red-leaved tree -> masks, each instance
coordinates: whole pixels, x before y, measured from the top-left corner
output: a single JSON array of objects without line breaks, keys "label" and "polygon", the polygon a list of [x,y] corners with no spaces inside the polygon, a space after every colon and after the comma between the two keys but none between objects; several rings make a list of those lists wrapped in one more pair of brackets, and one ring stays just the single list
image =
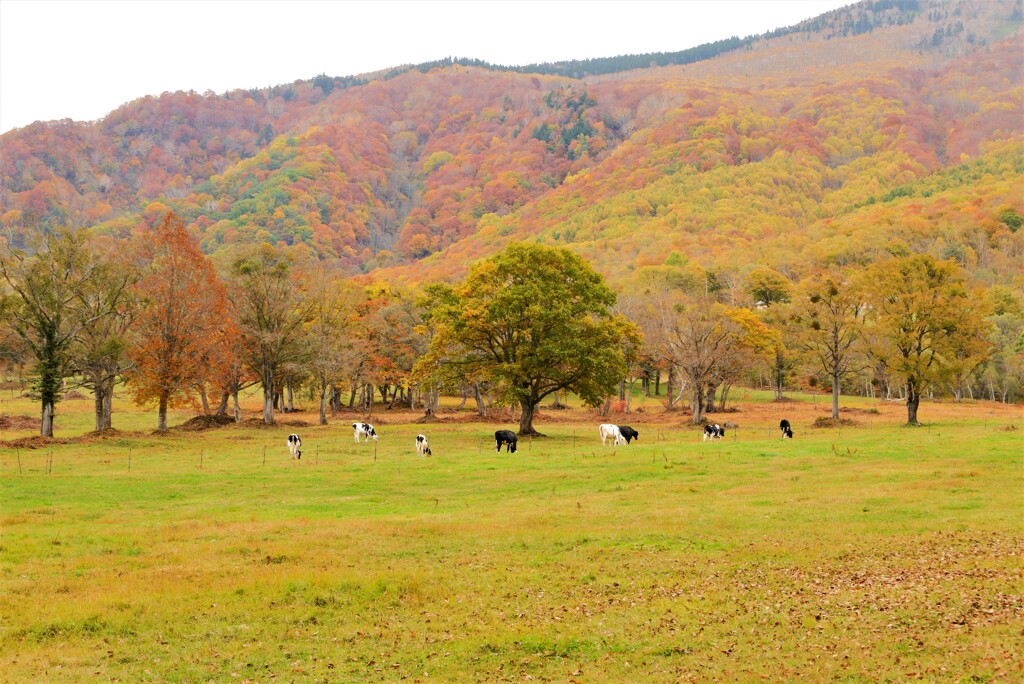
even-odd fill
[{"label": "red-leaved tree", "polygon": [[197,243],[176,215],[169,212],[158,227],[141,229],[135,248],[135,255],[144,270],[135,288],[147,304],[137,320],[138,341],[132,351],[135,368],[129,384],[135,400],[140,405],[155,401],[159,409],[158,431],[167,431],[167,406],[194,404],[197,384],[203,379],[220,374],[215,367],[222,359],[215,351],[224,347],[228,338],[236,334],[227,312],[226,289],[216,275],[213,265],[202,253]]}]

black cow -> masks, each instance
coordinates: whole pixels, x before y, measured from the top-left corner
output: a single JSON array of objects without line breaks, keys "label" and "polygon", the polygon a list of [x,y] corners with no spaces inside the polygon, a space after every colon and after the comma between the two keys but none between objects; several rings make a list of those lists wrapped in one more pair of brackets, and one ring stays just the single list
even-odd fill
[{"label": "black cow", "polygon": [[714,439],[724,437],[725,429],[717,424],[707,425],[704,427],[703,440]]},{"label": "black cow", "polygon": [[507,452],[514,453],[517,448],[517,444],[518,438],[514,432],[507,430],[499,430],[495,432],[496,448],[499,453],[502,446],[505,443]]},{"label": "black cow", "polygon": [[793,439],[793,433],[789,419],[782,419],[780,422],[780,429],[782,433],[782,439],[788,438]]},{"label": "black cow", "polygon": [[628,445],[633,438],[638,440],[639,432],[629,426],[618,426],[622,436],[626,441]]}]

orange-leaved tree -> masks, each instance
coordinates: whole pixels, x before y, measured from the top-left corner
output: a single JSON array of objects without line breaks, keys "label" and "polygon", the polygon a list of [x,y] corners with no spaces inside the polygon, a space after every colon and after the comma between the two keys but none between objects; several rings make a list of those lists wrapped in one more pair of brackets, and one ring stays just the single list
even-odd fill
[{"label": "orange-leaved tree", "polygon": [[158,431],[167,431],[167,406],[194,403],[197,380],[217,374],[211,367],[219,363],[219,355],[211,352],[224,346],[226,339],[235,334],[228,316],[226,292],[211,263],[176,215],[168,213],[158,227],[140,229],[133,253],[142,268],[142,275],[135,288],[147,304],[137,318],[136,329],[138,341],[132,352],[135,369],[131,377],[130,387],[135,400],[140,405],[156,401],[159,409]]}]

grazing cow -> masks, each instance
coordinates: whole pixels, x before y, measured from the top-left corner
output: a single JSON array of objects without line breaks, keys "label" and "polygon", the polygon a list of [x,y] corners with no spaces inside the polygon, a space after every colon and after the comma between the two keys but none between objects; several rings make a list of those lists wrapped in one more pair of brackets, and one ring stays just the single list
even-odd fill
[{"label": "grazing cow", "polygon": [[419,456],[431,456],[432,454],[431,450],[429,447],[427,439],[424,435],[420,434],[416,436],[416,449]]},{"label": "grazing cow", "polygon": [[288,446],[292,459],[301,459],[301,452],[300,448],[302,443],[300,437],[296,434],[293,433],[288,436],[287,441]]},{"label": "grazing cow", "polygon": [[602,443],[602,447],[606,445],[606,441],[611,437],[613,440],[613,446],[617,446],[621,444],[626,444],[618,426],[611,424],[601,424],[599,427],[599,431]]},{"label": "grazing cow", "polygon": [[365,436],[367,442],[371,437],[374,441],[378,441],[378,436],[372,425],[365,423],[353,423],[352,426],[354,430],[354,438],[356,443],[360,443],[360,437]]},{"label": "grazing cow", "polygon": [[618,426],[620,433],[628,445],[633,438],[638,440],[639,432],[629,426]]},{"label": "grazing cow", "polygon": [[725,429],[717,424],[712,425],[706,425],[704,428],[703,441],[710,439],[714,440],[715,438],[721,439],[725,433]]},{"label": "grazing cow", "polygon": [[793,433],[789,419],[782,419],[780,422],[780,428],[782,435],[783,440],[787,438],[793,439]]},{"label": "grazing cow", "polygon": [[500,452],[502,445],[505,444],[507,452],[512,453],[516,452],[518,438],[512,431],[506,430],[499,430],[495,432],[496,450]]}]

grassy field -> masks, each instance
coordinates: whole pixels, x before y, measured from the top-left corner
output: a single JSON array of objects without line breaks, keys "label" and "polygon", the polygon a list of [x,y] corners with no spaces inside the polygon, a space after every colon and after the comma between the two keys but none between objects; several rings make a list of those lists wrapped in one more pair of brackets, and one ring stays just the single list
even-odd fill
[{"label": "grassy field", "polygon": [[[827,412],[827,398],[802,396],[781,405],[749,391],[738,398],[739,412],[711,416],[741,425],[710,444],[652,398],[638,402],[643,412],[610,420],[635,426],[642,436],[633,446],[601,449],[595,425],[603,420],[588,410],[544,412],[536,425],[550,436],[522,442],[517,454],[494,453],[492,433],[510,420],[473,421],[470,413],[442,413],[442,422],[418,426],[413,413],[375,413],[380,443],[354,444],[348,423],[364,416],[343,413],[327,427],[241,426],[154,436],[155,417],[118,404],[114,424],[125,432],[104,438],[91,437],[91,400],[68,401],[58,407],[58,436],[74,440],[31,448],[0,445],[0,681],[250,682],[479,681],[641,682],[696,681],[1020,681],[1024,676],[1024,435],[1021,409],[991,404],[924,404],[920,414],[927,427],[906,428],[904,406],[844,398],[853,426],[815,430],[809,424]],[[4,391],[0,415],[36,415],[37,407]],[[284,437],[293,430],[303,434],[303,460],[289,461]],[[783,442],[774,427],[782,415],[792,419],[797,439]],[[427,433],[435,456],[417,458],[413,437]],[[0,433],[5,441],[33,434],[31,428]],[[314,422],[314,414],[296,414],[284,420]]]}]

